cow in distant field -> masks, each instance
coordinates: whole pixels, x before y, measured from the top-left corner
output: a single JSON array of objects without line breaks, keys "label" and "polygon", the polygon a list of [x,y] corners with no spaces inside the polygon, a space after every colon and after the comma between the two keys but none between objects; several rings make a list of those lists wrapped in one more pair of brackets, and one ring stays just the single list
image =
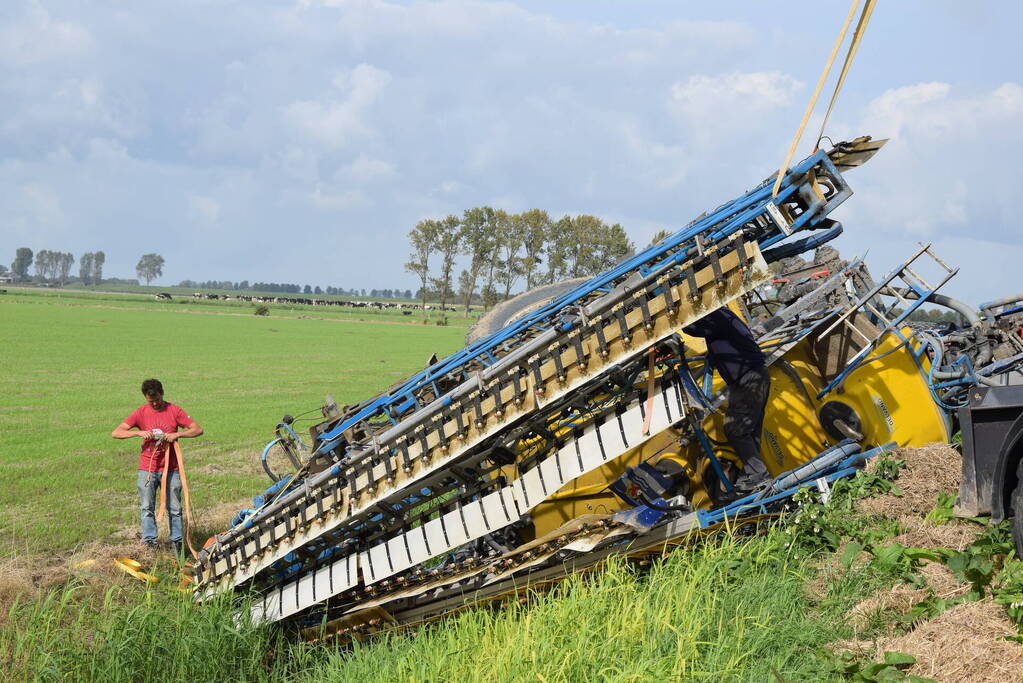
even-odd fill
[{"label": "cow in distant field", "polygon": [[171,294],[165,292],[161,292],[154,295],[156,300],[172,300]]}]

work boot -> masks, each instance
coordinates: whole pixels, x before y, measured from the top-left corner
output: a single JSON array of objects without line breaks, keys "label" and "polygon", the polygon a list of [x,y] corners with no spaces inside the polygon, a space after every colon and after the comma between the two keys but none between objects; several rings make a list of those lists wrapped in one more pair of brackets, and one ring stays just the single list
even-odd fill
[{"label": "work boot", "polygon": [[735,489],[742,494],[746,494],[754,492],[773,479],[769,473],[765,472],[753,472],[748,474],[744,473],[739,476],[734,484]]},{"label": "work boot", "polygon": [[736,490],[742,493],[750,493],[756,490],[766,483],[773,479],[760,458],[751,458],[745,463],[742,471],[734,483]]}]

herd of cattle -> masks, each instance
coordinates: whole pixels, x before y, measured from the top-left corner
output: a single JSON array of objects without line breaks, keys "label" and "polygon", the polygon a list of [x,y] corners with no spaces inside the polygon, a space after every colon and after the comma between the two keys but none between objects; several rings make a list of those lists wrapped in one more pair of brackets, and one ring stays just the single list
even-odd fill
[{"label": "herd of cattle", "polygon": [[[404,315],[411,315],[413,310],[441,310],[446,311],[455,310],[448,306],[425,305],[408,303],[371,301],[351,301],[314,299],[298,297],[274,296],[259,296],[237,295],[233,297],[225,294],[197,293],[191,294],[194,299],[215,300],[229,300],[234,299],[248,302],[319,306],[339,306],[355,308],[400,309]],[[156,300],[172,300],[172,294],[164,292],[155,294]]]}]

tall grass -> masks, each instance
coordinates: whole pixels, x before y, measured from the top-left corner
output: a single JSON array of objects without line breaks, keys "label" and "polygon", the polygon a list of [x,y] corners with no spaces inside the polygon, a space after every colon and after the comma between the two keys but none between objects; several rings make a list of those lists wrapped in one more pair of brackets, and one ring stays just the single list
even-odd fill
[{"label": "tall grass", "polygon": [[129,681],[159,678],[174,680],[460,681],[464,680],[513,681],[773,680],[777,673],[790,680],[809,680],[820,675],[815,653],[826,643],[848,635],[840,617],[852,603],[876,587],[878,577],[851,575],[832,585],[832,598],[816,606],[804,594],[805,581],[815,573],[810,563],[786,550],[784,534],[773,532],[747,541],[726,536],[719,541],[675,553],[640,572],[619,559],[593,575],[572,577],[552,590],[497,608],[476,608],[414,632],[392,634],[367,643],[346,647],[290,643],[273,628],[235,627],[230,604],[221,602],[197,608],[185,597],[168,593],[112,591],[89,600],[75,585],[14,609],[0,636],[0,665],[20,679],[52,680],[67,676],[82,680]]},{"label": "tall grass", "polygon": [[89,593],[89,587],[73,583],[34,602],[13,606],[6,626],[0,633],[0,662],[7,674],[21,680],[142,681],[154,680],[210,681],[267,679],[271,674],[276,636],[272,629],[234,628],[233,607],[224,600],[197,607],[188,595],[155,591],[135,591],[116,586],[99,595]]}]

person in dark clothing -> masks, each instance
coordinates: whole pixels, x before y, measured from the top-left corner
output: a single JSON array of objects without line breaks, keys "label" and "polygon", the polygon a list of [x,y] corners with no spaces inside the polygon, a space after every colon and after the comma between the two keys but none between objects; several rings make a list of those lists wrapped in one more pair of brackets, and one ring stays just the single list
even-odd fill
[{"label": "person in dark clothing", "polygon": [[730,444],[743,463],[743,472],[734,484],[739,491],[750,491],[771,477],[760,455],[764,414],[770,387],[770,380],[763,354],[747,325],[728,308],[720,308],[682,329],[685,334],[706,339],[708,362],[721,376],[728,388],[728,406],[724,422],[724,430]]}]

